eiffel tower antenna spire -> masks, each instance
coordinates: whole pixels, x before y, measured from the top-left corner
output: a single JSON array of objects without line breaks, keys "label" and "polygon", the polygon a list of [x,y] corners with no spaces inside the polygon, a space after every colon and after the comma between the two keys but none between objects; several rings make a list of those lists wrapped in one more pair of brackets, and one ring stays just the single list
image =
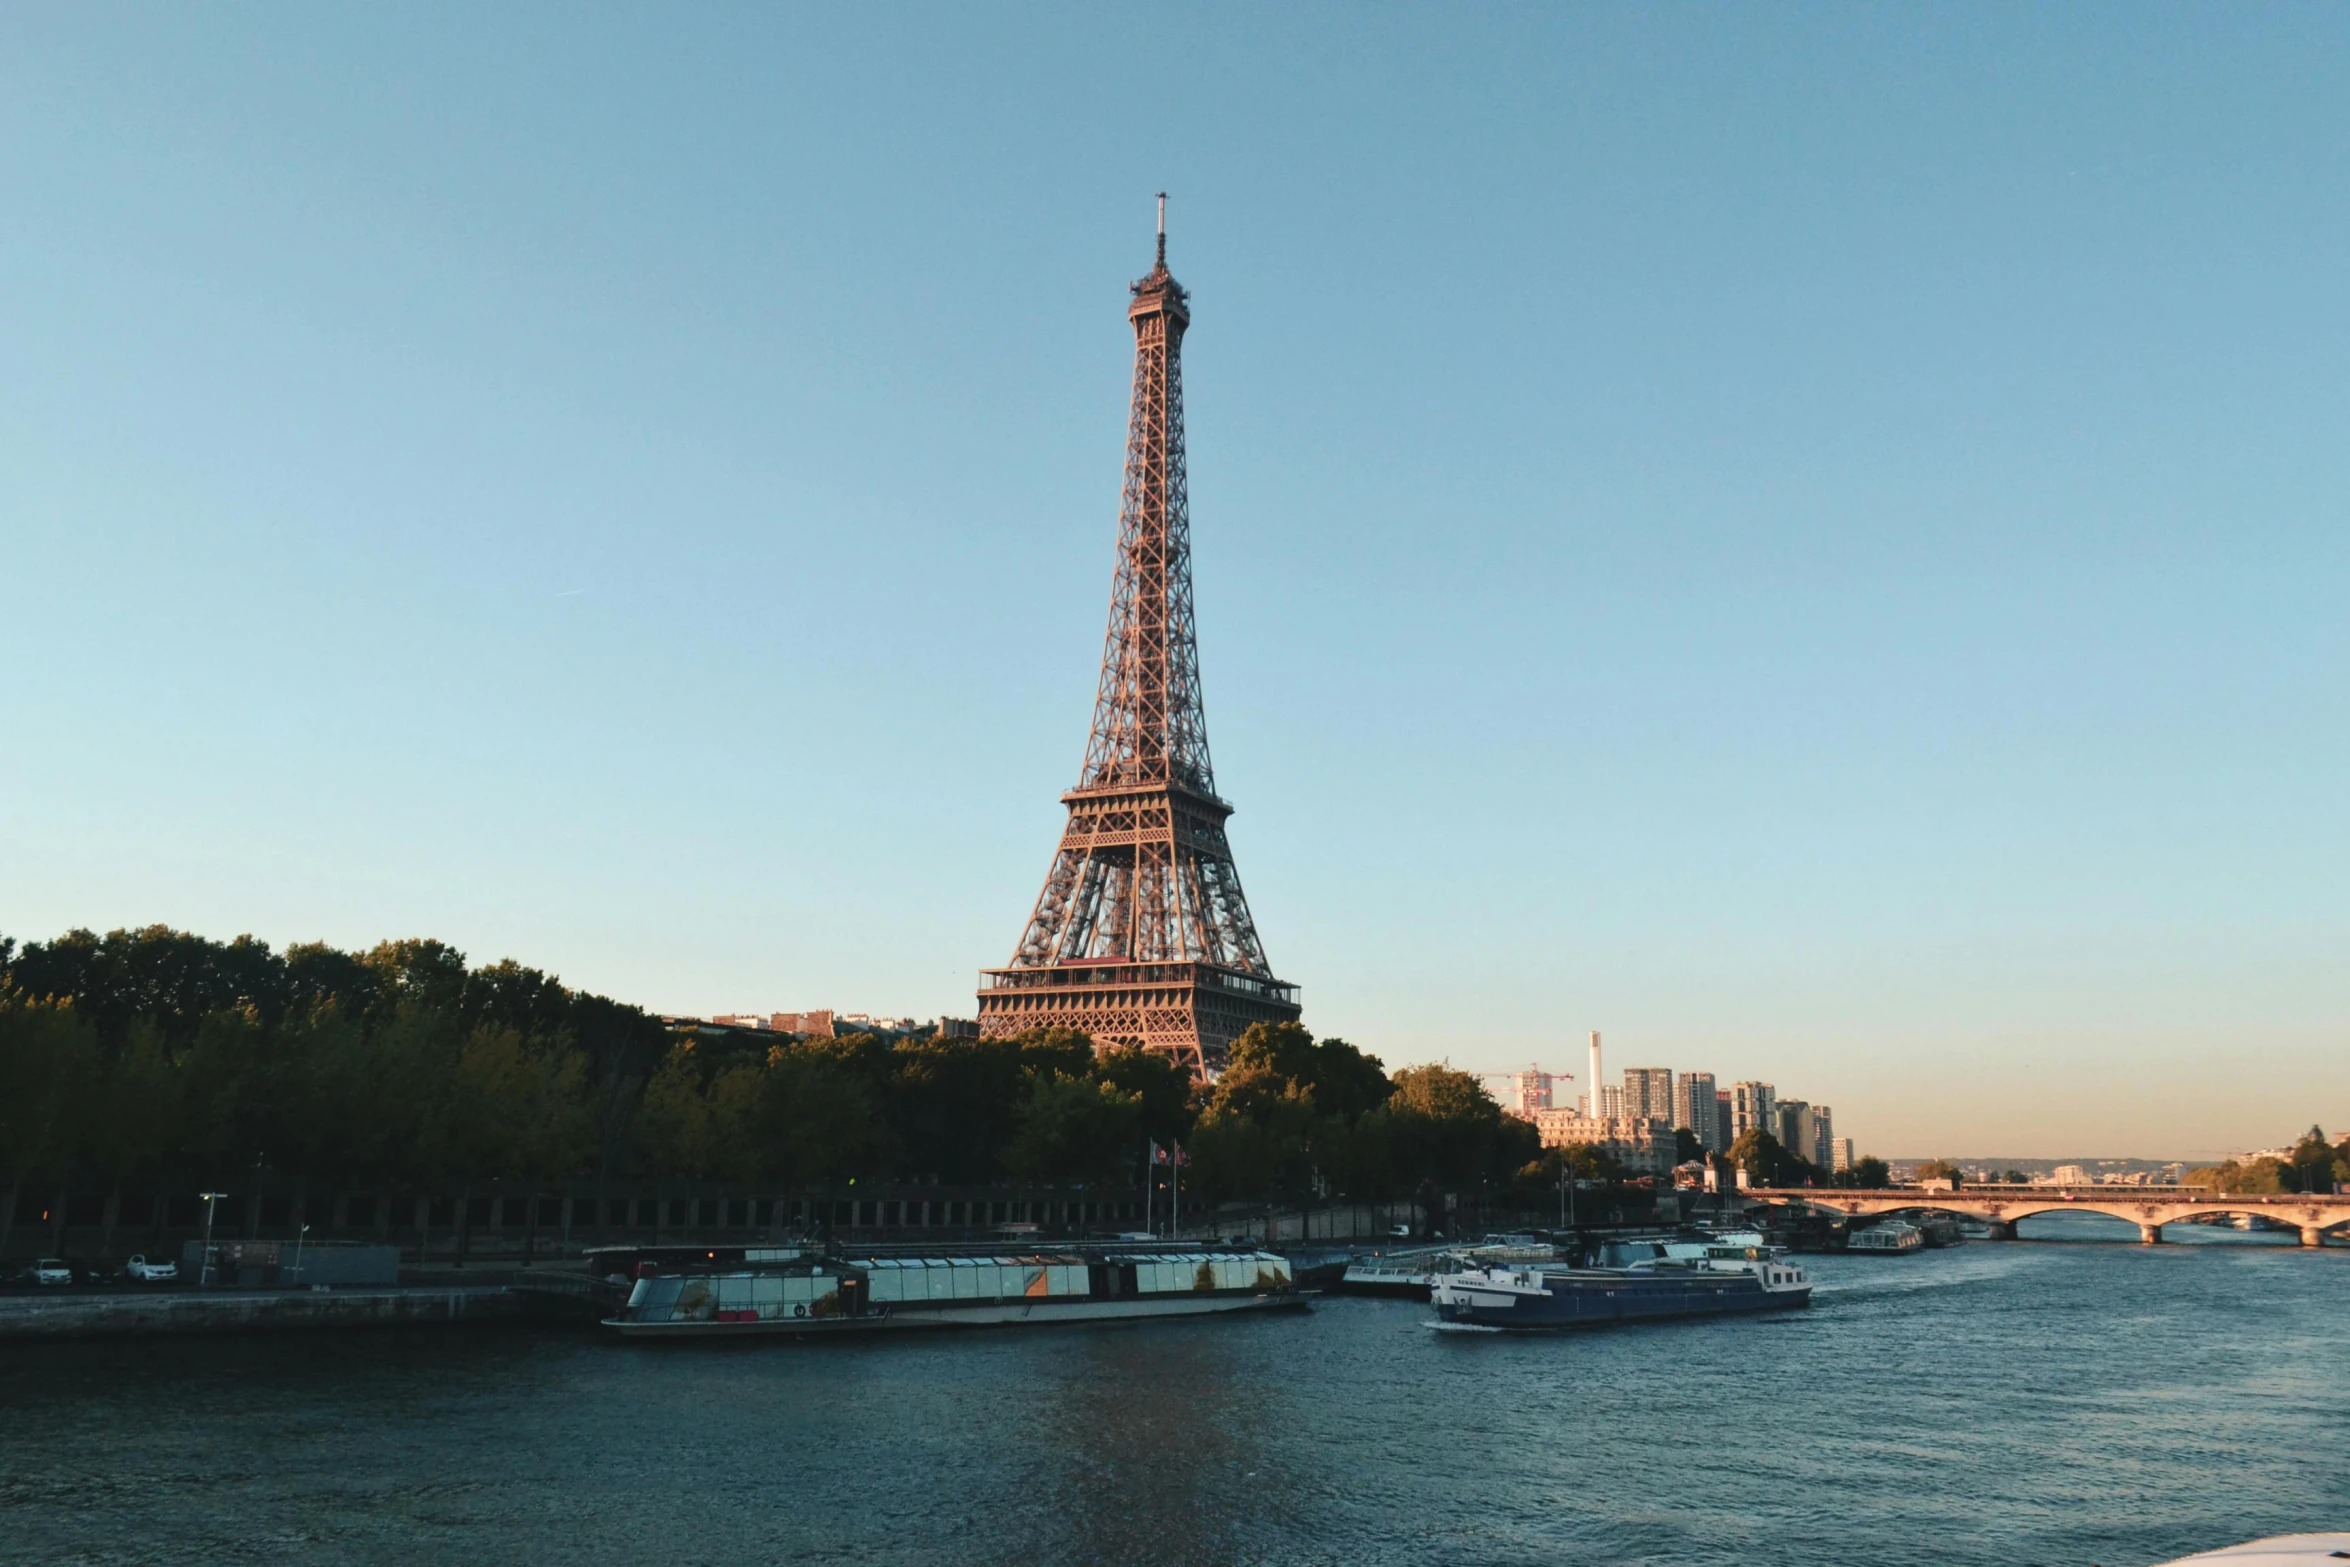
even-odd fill
[{"label": "eiffel tower antenna spire", "polygon": [[1153,272],[1129,287],[1136,356],[1115,574],[1092,728],[1077,786],[1061,796],[1070,813],[1041,893],[1009,966],[984,972],[978,1006],[983,1037],[1003,1037],[1052,1024],[1080,1029],[1102,1046],[1133,1045],[1167,1053],[1202,1075],[1219,1071],[1230,1042],[1252,1023],[1295,1020],[1300,1011],[1295,988],[1276,978],[1267,963],[1240,885],[1224,826],[1233,809],[1217,794],[1205,729],[1193,605],[1180,353],[1190,318],[1188,294],[1166,269],[1163,192]]}]

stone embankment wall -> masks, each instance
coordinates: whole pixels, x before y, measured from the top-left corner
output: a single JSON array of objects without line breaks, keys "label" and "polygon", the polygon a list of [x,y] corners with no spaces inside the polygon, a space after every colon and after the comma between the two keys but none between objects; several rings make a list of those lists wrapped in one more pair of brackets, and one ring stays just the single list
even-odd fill
[{"label": "stone embankment wall", "polygon": [[[844,1240],[908,1241],[978,1239],[1008,1224],[1031,1226],[1046,1239],[1108,1234],[1143,1228],[1146,1195],[1139,1189],[1065,1189],[880,1183],[818,1192],[765,1193],[694,1183],[508,1183],[408,1192],[337,1192],[281,1187],[226,1195],[212,1212],[214,1241],[280,1241],[292,1247],[308,1225],[308,1241],[353,1241],[397,1246],[409,1264],[507,1262],[575,1254],[591,1245],[766,1244],[818,1230]],[[36,1256],[115,1261],[134,1253],[172,1258],[205,1234],[205,1205],[193,1191],[153,1194],[44,1193],[24,1191],[0,1248],[0,1267],[19,1267]]]},{"label": "stone embankment wall", "polygon": [[269,1331],[471,1322],[520,1317],[523,1302],[502,1287],[476,1287],[329,1291],[198,1291],[19,1294],[0,1297],[0,1339],[264,1330]]}]

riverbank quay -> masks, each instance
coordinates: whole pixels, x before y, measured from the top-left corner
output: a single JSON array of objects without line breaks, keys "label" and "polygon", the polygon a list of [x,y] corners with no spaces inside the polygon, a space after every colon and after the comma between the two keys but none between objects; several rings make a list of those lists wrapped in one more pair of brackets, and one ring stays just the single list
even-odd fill
[{"label": "riverbank quay", "polygon": [[512,1321],[525,1316],[525,1301],[501,1282],[463,1285],[395,1286],[363,1289],[102,1291],[0,1295],[0,1343],[40,1339],[289,1331]]},{"label": "riverbank quay", "polygon": [[[19,1190],[13,1211],[0,1199],[0,1276],[11,1276],[39,1257],[59,1257],[80,1268],[116,1265],[127,1255],[180,1258],[191,1244],[235,1247],[244,1263],[271,1268],[323,1244],[396,1248],[402,1270],[557,1266],[591,1248],[631,1245],[774,1246],[820,1235],[846,1245],[979,1243],[1015,1235],[1056,1243],[1108,1239],[1146,1229],[1164,1232],[1169,1218],[1163,1196],[1155,1207],[1140,1189],[871,1183],[852,1188],[766,1195],[702,1182],[628,1184],[479,1182],[435,1190],[343,1193],[294,1186],[224,1192],[214,1202],[192,1189],[143,1194]],[[1180,1239],[1246,1238],[1274,1244],[1327,1244],[1462,1227],[1460,1217],[1442,1207],[1407,1202],[1327,1205],[1268,1213],[1257,1204],[1198,1209],[1185,1198]]]}]

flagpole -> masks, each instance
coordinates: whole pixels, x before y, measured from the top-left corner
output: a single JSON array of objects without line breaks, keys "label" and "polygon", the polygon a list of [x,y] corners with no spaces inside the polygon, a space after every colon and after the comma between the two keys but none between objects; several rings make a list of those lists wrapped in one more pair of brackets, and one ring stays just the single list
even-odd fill
[{"label": "flagpole", "polygon": [[1155,1190],[1157,1145],[1154,1140],[1146,1138],[1145,1171],[1146,1193],[1146,1213],[1145,1234],[1155,1234]]}]

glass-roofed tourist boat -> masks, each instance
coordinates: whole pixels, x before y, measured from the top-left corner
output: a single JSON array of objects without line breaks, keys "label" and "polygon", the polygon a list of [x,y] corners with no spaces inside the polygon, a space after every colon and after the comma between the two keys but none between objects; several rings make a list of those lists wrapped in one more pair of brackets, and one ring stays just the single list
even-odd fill
[{"label": "glass-roofed tourist boat", "polygon": [[743,1250],[737,1259],[640,1264],[627,1303],[605,1324],[630,1337],[824,1336],[852,1332],[1150,1319],[1304,1307],[1285,1259],[1272,1253],[1167,1247],[1078,1247],[1031,1252],[1021,1251],[810,1254],[793,1248]]}]

